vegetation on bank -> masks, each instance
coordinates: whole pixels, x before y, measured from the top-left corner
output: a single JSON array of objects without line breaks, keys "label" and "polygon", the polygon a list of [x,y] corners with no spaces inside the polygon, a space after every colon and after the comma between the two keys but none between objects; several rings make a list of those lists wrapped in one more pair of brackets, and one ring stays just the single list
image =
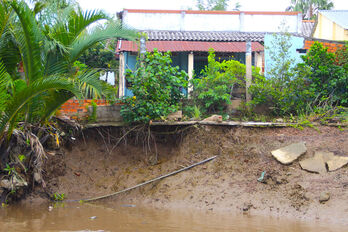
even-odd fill
[{"label": "vegetation on bank", "polygon": [[[335,53],[329,53],[321,43],[314,43],[308,53],[302,57],[303,62],[296,65],[289,57],[290,42],[288,34],[281,34],[273,46],[275,51],[271,56],[275,64],[266,77],[259,74],[259,69],[253,67],[253,80],[249,91],[252,97],[250,102],[241,104],[237,118],[248,120],[270,120],[281,117],[295,123],[297,118],[301,121],[309,119],[325,121],[341,113],[345,119],[347,110],[343,107],[348,107],[348,80],[347,61],[348,54],[347,45],[341,48]],[[212,114],[220,114],[225,118],[235,118],[236,114],[228,108],[234,98],[236,89],[245,89],[245,65],[235,60],[217,60],[213,50],[209,52],[208,66],[188,84],[194,89],[188,100],[181,90],[186,87],[187,74],[171,66],[171,60],[168,53],[162,54],[156,51],[145,55],[145,62],[139,62],[137,71],[128,70],[127,76],[134,96],[125,98],[122,113],[127,122],[148,122],[152,120],[164,120],[171,113],[182,108],[185,119],[206,117]]]},{"label": "vegetation on bank", "polygon": [[58,131],[56,124],[50,119],[59,107],[73,96],[79,99],[94,97],[116,97],[114,89],[99,79],[99,70],[88,67],[77,61],[85,51],[102,41],[113,38],[120,38],[134,39],[136,35],[134,31],[126,29],[116,22],[109,22],[105,28],[88,28],[93,24],[101,20],[109,20],[108,16],[101,11],[90,11],[84,12],[76,5],[69,5],[69,1],[36,1],[32,10],[24,1],[12,1],[2,0],[0,4],[0,161],[1,186],[5,189],[1,197],[1,201],[19,188],[37,183],[45,185],[42,175],[43,166],[46,153],[43,146],[54,148],[60,145],[60,138],[65,136]]},{"label": "vegetation on bank", "polygon": [[147,52],[143,58],[139,56],[138,63],[138,67],[135,71],[127,70],[126,77],[131,85],[129,88],[132,92],[134,96],[125,98],[124,101],[125,105],[122,107],[121,114],[126,122],[149,122],[150,120],[159,119],[179,110],[181,105],[181,101],[185,96],[183,92],[187,87],[187,73],[183,71],[179,71],[179,67],[173,67],[169,52],[163,54],[155,50],[153,53]]}]

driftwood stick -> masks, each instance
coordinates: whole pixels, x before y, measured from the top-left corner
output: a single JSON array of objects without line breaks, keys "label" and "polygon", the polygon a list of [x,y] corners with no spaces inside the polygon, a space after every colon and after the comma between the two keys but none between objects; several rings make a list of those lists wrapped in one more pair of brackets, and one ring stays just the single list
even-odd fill
[{"label": "driftwood stick", "polygon": [[81,201],[88,202],[95,201],[118,195],[125,192],[132,190],[137,188],[148,184],[174,175],[192,168],[199,165],[203,164],[212,160],[216,158],[218,156],[214,156],[199,162],[183,168],[165,175],[161,176],[158,177],[148,181],[142,183],[137,185],[120,191],[110,194],[94,198],[84,199]]}]

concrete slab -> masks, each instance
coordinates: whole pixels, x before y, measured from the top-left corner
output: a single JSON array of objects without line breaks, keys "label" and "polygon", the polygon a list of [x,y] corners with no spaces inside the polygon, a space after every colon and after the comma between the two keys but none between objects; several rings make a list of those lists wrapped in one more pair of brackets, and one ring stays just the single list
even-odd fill
[{"label": "concrete slab", "polygon": [[333,152],[320,151],[316,151],[314,155],[315,158],[320,159],[325,163],[334,158],[335,156]]},{"label": "concrete slab", "polygon": [[304,142],[300,142],[298,143],[294,143],[288,146],[275,150],[271,152],[274,157],[280,162],[283,164],[290,164],[297,159],[307,151],[307,149]]},{"label": "concrete slab", "polygon": [[310,172],[320,173],[322,174],[327,172],[326,166],[326,162],[330,161],[331,160],[335,158],[334,153],[330,152],[321,151],[317,151],[312,158],[310,158],[300,161],[300,164],[301,168]]},{"label": "concrete slab", "polygon": [[312,158],[311,158],[300,161],[300,165],[302,169],[312,172],[319,173],[325,173],[327,172],[326,165],[327,163],[328,171],[334,171],[338,169],[343,167],[344,165],[348,164],[348,157],[336,156],[331,152],[319,151],[318,150]]},{"label": "concrete slab", "polygon": [[300,164],[301,168],[310,172],[319,173],[325,173],[327,172],[326,168],[325,163],[321,158],[317,157],[314,157],[300,161]]},{"label": "concrete slab", "polygon": [[328,166],[328,170],[330,171],[334,171],[338,169],[343,167],[344,166],[348,163],[348,157],[336,156],[335,155],[332,159],[326,162]]}]

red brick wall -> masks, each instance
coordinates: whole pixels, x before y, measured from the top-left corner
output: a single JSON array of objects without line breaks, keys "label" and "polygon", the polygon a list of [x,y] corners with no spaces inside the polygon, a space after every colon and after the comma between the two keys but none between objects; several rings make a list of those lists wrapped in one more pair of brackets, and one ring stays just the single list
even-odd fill
[{"label": "red brick wall", "polygon": [[304,49],[308,49],[309,50],[312,45],[316,42],[318,42],[322,44],[323,46],[328,48],[328,52],[329,52],[333,53],[337,51],[337,49],[344,46],[345,45],[337,43],[331,42],[332,43],[328,42],[314,41],[306,40],[305,42]]},{"label": "red brick wall", "polygon": [[70,99],[65,104],[64,103],[60,109],[57,114],[59,115],[63,115],[68,116],[74,119],[81,119],[79,120],[85,119],[88,115],[88,106],[91,106],[91,102],[94,101],[98,106],[107,105],[109,103],[105,100],[95,100],[91,99],[83,100],[79,101],[79,100]]}]

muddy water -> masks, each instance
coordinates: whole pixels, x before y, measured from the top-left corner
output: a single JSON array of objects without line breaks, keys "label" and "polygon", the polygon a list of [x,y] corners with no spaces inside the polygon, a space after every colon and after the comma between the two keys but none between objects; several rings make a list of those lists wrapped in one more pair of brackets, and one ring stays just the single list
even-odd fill
[{"label": "muddy water", "polygon": [[214,232],[218,231],[259,232],[272,232],[279,231],[286,232],[337,231],[347,231],[346,228],[333,227],[323,223],[313,222],[300,222],[267,218],[268,217],[254,217],[245,215],[239,216],[209,212],[179,211],[166,211],[146,208],[133,205],[122,205],[111,208],[99,205],[77,204],[57,204],[50,210],[47,204],[38,207],[30,206],[14,206],[0,209],[0,232],[25,232],[30,231],[41,232],[45,231],[49,232],[60,231],[117,231],[134,232],[161,231],[176,232],[185,231]]}]

